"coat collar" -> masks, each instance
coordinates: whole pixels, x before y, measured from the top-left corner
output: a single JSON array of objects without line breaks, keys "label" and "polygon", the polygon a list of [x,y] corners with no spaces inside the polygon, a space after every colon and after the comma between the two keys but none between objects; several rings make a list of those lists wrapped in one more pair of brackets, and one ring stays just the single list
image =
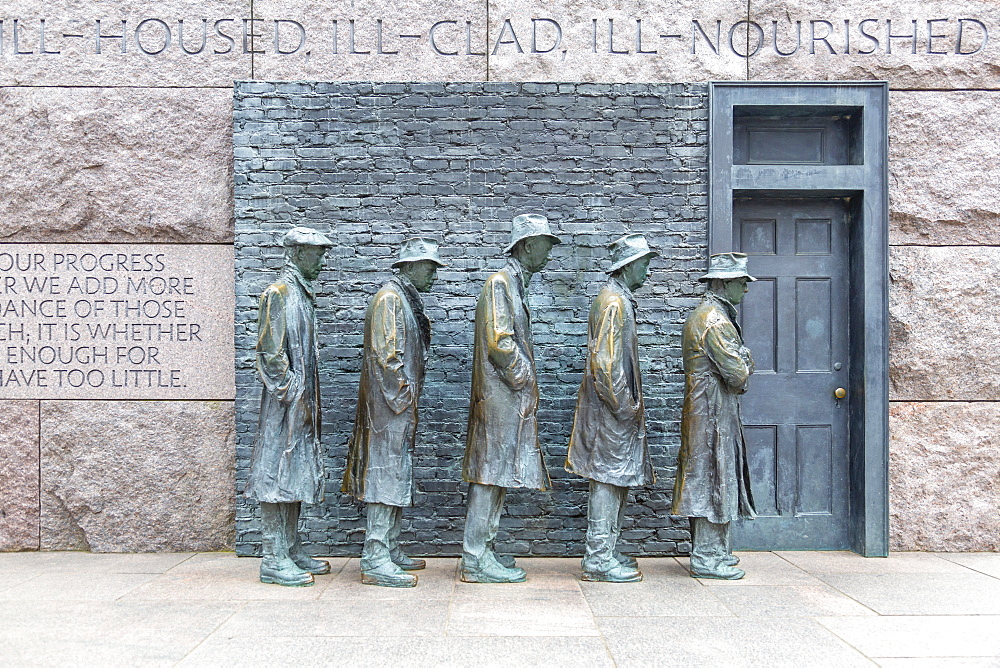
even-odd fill
[{"label": "coat collar", "polygon": [[733,325],[742,340],[742,332],[741,327],[738,321],[738,313],[736,307],[727,300],[712,291],[708,291],[705,295],[705,299],[721,308]]},{"label": "coat collar", "polygon": [[308,298],[310,302],[315,303],[315,290],[311,281],[305,278],[297,266],[290,262],[284,266],[283,274],[287,277],[285,281],[298,284]]},{"label": "coat collar", "polygon": [[621,279],[615,276],[610,276],[607,285],[627,298],[632,306],[634,312],[637,311],[637,302],[632,291],[631,291]]}]

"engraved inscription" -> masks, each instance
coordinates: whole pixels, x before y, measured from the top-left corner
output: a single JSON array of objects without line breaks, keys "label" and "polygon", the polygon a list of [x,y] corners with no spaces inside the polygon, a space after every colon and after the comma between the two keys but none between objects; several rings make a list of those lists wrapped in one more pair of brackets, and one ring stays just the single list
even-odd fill
[{"label": "engraved inscription", "polygon": [[[232,279],[231,249],[224,246],[0,244],[0,398],[227,398],[232,355],[231,328],[220,315],[232,301],[226,290]],[[206,379],[205,371],[219,373],[221,381]]]},{"label": "engraved inscription", "polygon": [[204,56],[231,54],[309,55],[323,53],[347,57],[392,57],[421,50],[436,57],[516,55],[565,57],[568,51],[650,58],[689,55],[748,58],[760,55],[796,56],[891,55],[902,56],[971,56],[982,53],[990,43],[991,25],[981,17],[790,17],[783,21],[758,22],[750,20],[728,21],[706,17],[635,16],[627,19],[601,16],[575,19],[539,16],[528,19],[500,18],[490,35],[464,16],[435,17],[424,24],[400,25],[393,17],[343,16],[313,23],[288,17],[261,18],[148,16],[136,19],[96,18],[90,20],[0,15],[0,58],[139,54],[152,57],[163,55]]}]

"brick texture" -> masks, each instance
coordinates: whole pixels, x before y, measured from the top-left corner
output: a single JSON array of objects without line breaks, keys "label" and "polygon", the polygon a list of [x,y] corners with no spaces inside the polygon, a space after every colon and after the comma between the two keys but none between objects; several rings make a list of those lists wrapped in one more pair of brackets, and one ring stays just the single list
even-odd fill
[{"label": "brick texture", "polygon": [[[402,540],[415,555],[459,555],[464,519],[466,485],[460,481],[469,393],[475,300],[486,276],[501,266],[513,216],[526,212],[545,213],[565,242],[529,288],[541,395],[540,436],[555,489],[549,493],[512,489],[498,539],[499,549],[525,555],[581,555],[586,523],[586,482],[562,470],[586,348],[586,320],[589,306],[606,277],[606,244],[627,231],[644,233],[663,256],[653,261],[651,278],[638,293],[640,341],[651,449],[658,483],[633,491],[622,539],[624,551],[653,555],[684,554],[690,549],[687,520],[668,515],[677,452],[683,385],[679,345],[682,321],[700,293],[696,279],[705,266],[707,217],[707,87],[702,84],[486,83],[368,83],[240,82],[235,85],[234,114],[236,230],[237,492],[243,493],[257,418],[260,387],[252,366],[259,292],[274,278],[281,263],[280,236],[292,225],[306,225],[328,234],[336,243],[317,285],[327,481],[326,502],[303,510],[311,551],[322,554],[359,554],[364,532],[363,509],[339,492],[356,401],[365,306],[389,274],[401,240],[417,234],[438,237],[447,264],[425,302],[434,332],[415,455],[416,505],[405,510]],[[256,506],[241,499],[237,506],[237,549],[242,555],[258,552],[260,537]]]}]

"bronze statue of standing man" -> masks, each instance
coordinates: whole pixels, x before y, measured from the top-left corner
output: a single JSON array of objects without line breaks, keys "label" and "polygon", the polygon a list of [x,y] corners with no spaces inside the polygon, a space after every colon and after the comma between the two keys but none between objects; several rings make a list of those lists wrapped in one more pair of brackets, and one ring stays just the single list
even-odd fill
[{"label": "bronze statue of standing man", "polygon": [[261,509],[263,557],[260,568],[260,582],[291,586],[313,585],[313,575],[330,573],[330,563],[311,558],[303,549],[297,526],[302,502],[315,504],[323,501],[323,466],[321,454],[321,425],[314,287],[312,282],[319,275],[325,252],[333,245],[325,236],[309,228],[295,227],[283,236],[284,264],[280,278],[263,292],[260,298],[256,367],[263,384],[258,430],[254,444],[250,472],[245,495],[258,501]]},{"label": "bronze statue of standing man", "polygon": [[430,324],[419,293],[429,291],[435,280],[437,268],[445,264],[439,259],[437,242],[427,238],[413,238],[405,241],[393,266],[399,270],[375,295],[367,310],[364,329],[364,350],[355,425],[348,447],[348,460],[341,491],[367,503],[367,528],[361,561],[362,583],[395,587],[411,587],[417,585],[417,577],[405,571],[424,569],[426,561],[407,557],[398,544],[403,506],[413,505],[413,452],[418,421],[418,407],[431,340]]},{"label": "bronze statue of standing man", "polygon": [[527,578],[524,570],[515,566],[513,557],[496,555],[492,546],[498,530],[507,486],[545,490],[551,485],[538,440],[536,416],[539,394],[534,361],[527,290],[531,277],[546,265],[552,247],[561,240],[552,234],[546,217],[535,214],[522,214],[513,219],[511,242],[506,249],[510,256],[506,265],[487,279],[478,300],[475,319],[472,385],[463,478],[470,483],[463,544],[462,579],[467,582],[498,583],[521,582]]},{"label": "bronze statue of standing man", "polygon": [[633,582],[643,579],[635,560],[617,549],[629,488],[656,482],[648,450],[639,360],[634,291],[646,282],[650,260],[660,253],[651,250],[642,234],[630,234],[612,243],[610,276],[591,307],[588,323],[588,357],[579,393],[565,469],[590,480],[587,535],[582,579],[586,581]]},{"label": "bronze statue of standing man", "polygon": [[747,273],[747,256],[740,253],[723,253],[710,256],[709,271],[698,280],[709,283],[703,300],[688,317],[683,328],[682,349],[686,385],[681,428],[681,445],[673,501],[673,514],[691,517],[693,535],[690,568],[691,577],[734,580],[742,578],[745,572],[735,566],[740,560],[733,555],[729,538],[731,521],[737,518],[752,519],[756,517],[750,485],[749,470],[740,414],[739,397],[746,392],[754,366],[750,351],[744,346],[735,306],[741,302],[747,290],[747,282],[756,280]]}]

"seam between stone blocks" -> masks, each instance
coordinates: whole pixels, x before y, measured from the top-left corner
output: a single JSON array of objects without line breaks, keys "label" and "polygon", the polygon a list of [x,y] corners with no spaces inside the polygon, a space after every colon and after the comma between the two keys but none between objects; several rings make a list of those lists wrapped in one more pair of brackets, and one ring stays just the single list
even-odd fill
[{"label": "seam between stone blocks", "polygon": [[42,482],[42,464],[41,441],[41,408],[42,400],[36,401],[36,415],[37,421],[36,430],[37,438],[36,442],[38,462],[38,483],[37,488],[38,510],[38,515],[37,532],[38,536],[37,543],[37,550],[41,550],[42,518],[42,502],[41,498]]}]

